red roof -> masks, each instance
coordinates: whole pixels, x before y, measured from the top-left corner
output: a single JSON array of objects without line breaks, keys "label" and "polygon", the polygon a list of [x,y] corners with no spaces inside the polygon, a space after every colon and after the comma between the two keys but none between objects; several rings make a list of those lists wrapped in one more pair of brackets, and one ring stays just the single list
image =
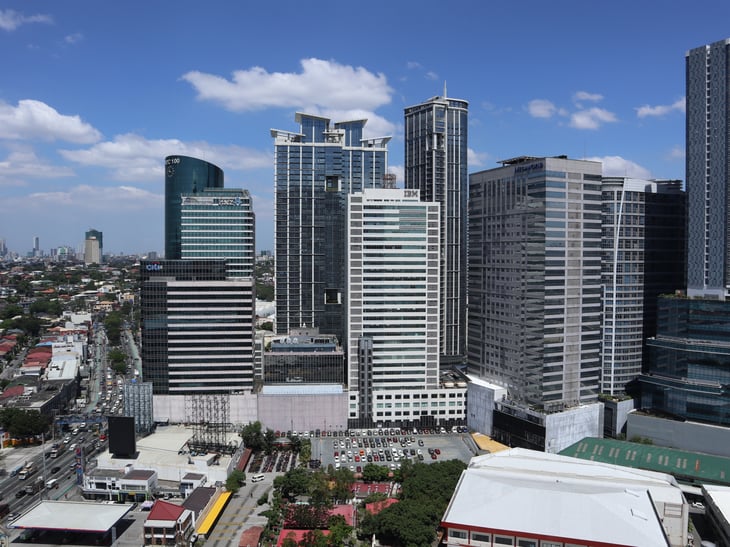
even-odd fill
[{"label": "red roof", "polygon": [[[277,547],[281,547],[285,539],[290,538],[294,540],[298,544],[303,540],[308,533],[313,532],[312,530],[286,529],[282,529],[277,540]],[[329,535],[329,530],[321,530],[324,536]]]},{"label": "red roof", "polygon": [[372,514],[375,515],[384,509],[399,501],[395,498],[387,498],[387,499],[367,504],[366,505],[366,510]]},{"label": "red roof", "polygon": [[351,504],[341,504],[333,507],[329,512],[330,516],[340,515],[343,516],[348,526],[354,526],[355,506]]},{"label": "red roof", "polygon": [[254,547],[258,546],[261,535],[263,532],[264,528],[260,526],[252,526],[242,532],[239,542],[239,547]]},{"label": "red roof", "polygon": [[10,398],[22,395],[25,389],[23,385],[16,385],[6,389],[0,396],[0,400],[4,400]]},{"label": "red roof", "polygon": [[186,509],[182,506],[178,505],[158,499],[153,506],[146,520],[176,521]]}]

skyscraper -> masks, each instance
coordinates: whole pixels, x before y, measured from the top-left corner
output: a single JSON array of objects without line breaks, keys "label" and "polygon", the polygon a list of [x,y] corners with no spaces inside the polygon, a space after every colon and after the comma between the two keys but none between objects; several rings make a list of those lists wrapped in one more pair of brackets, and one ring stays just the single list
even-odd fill
[{"label": "skyscraper", "polygon": [[728,226],[730,215],[730,144],[728,132],[730,124],[730,38],[690,50],[686,55],[686,177],[688,201],[687,290],[688,296],[705,296],[725,300],[730,291],[730,236]]},{"label": "skyscraper", "polygon": [[251,196],[247,190],[239,189],[207,188],[197,193],[183,193],[181,197],[180,227],[181,259],[196,259],[223,258],[227,260],[228,278],[253,277],[255,257],[255,216],[253,210]]},{"label": "skyscraper", "polygon": [[93,264],[101,264],[103,257],[103,233],[95,229],[91,229],[85,233],[84,262],[86,265]]},{"label": "skyscraper", "polygon": [[410,422],[429,416],[440,421],[463,419],[464,393],[452,390],[448,407],[438,407],[446,396],[444,392],[439,393],[439,279],[440,207],[438,203],[420,201],[418,190],[390,189],[366,189],[361,193],[350,194],[348,232],[348,350],[349,386],[352,400],[357,397],[359,413],[351,406],[349,418],[360,420],[360,424]]},{"label": "skyscraper", "polygon": [[176,155],[165,158],[165,258],[169,260],[180,259],[182,255],[181,244],[181,206],[183,194],[193,194],[201,191],[206,188],[222,188],[224,183],[224,172],[218,167],[201,159]]},{"label": "skyscraper", "polygon": [[438,202],[441,206],[441,318],[440,349],[442,362],[446,364],[463,362],[466,352],[467,244],[467,220],[468,174],[467,170],[468,102],[463,100],[447,98],[445,92],[443,97],[435,97],[421,104],[405,108],[405,188],[410,189],[419,189],[421,200],[428,202]]},{"label": "skyscraper", "polygon": [[646,342],[650,350],[647,370],[639,379],[642,406],[690,420],[730,426],[730,324],[730,223],[730,102],[730,38],[690,50],[686,55],[686,172],[687,194],[687,286],[686,297],[680,294],[658,298],[657,335]]},{"label": "skyscraper", "polygon": [[507,387],[510,399],[550,411],[598,400],[600,375],[601,257],[601,163],[557,157],[520,157],[502,162],[503,167],[470,174],[470,230],[468,371],[474,375]]},{"label": "skyscraper", "polygon": [[387,144],[391,137],[363,138],[365,119],[331,124],[329,118],[297,113],[296,120],[301,125],[298,133],[271,129],[275,147],[275,229],[276,329],[279,334],[286,334],[293,328],[304,326],[318,326],[321,332],[335,335],[345,344],[346,260],[346,211],[347,195],[368,188],[382,187],[387,168]]},{"label": "skyscraper", "polygon": [[657,298],[662,294],[670,294],[685,285],[685,196],[679,180],[643,180],[620,177],[604,177],[602,184],[602,272],[603,298],[602,337],[602,367],[601,392],[611,395],[624,394],[626,384],[639,376],[646,358],[645,339],[656,334]]},{"label": "skyscraper", "polygon": [[153,384],[153,394],[227,393],[249,391],[253,388],[253,279],[227,279],[226,261],[221,259],[140,261],[143,380]]}]

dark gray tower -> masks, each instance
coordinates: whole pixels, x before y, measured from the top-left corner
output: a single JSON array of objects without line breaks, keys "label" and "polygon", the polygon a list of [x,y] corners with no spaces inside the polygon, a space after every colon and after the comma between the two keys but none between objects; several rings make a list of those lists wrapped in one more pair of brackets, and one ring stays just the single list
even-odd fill
[{"label": "dark gray tower", "polygon": [[405,109],[405,188],[420,190],[421,201],[441,203],[441,338],[440,343],[442,364],[463,362],[466,354],[467,245],[467,204],[468,196],[467,141],[468,102],[463,100],[444,97],[433,97],[426,102]]}]

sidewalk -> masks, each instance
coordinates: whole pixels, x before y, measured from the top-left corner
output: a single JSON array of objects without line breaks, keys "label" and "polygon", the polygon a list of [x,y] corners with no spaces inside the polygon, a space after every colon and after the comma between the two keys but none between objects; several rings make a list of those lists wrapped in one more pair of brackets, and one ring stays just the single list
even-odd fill
[{"label": "sidewalk", "polygon": [[233,547],[238,545],[240,536],[243,531],[253,526],[266,526],[268,519],[260,514],[270,508],[268,504],[258,505],[257,501],[265,492],[270,496],[273,486],[269,483],[257,483],[255,484],[248,484],[232,497],[205,543],[206,547]]}]

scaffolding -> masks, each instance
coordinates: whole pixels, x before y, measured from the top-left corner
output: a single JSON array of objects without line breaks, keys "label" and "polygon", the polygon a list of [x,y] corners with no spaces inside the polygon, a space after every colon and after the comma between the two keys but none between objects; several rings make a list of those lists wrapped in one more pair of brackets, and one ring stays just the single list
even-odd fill
[{"label": "scaffolding", "polygon": [[152,430],[154,417],[153,410],[153,384],[150,382],[139,382],[135,380],[131,380],[124,383],[122,387],[123,393],[124,416],[133,416],[135,419],[135,432],[143,434],[148,433]]},{"label": "scaffolding", "polygon": [[186,409],[186,421],[192,425],[193,431],[193,436],[188,442],[189,449],[196,452],[233,453],[236,448],[235,443],[228,443],[227,436],[229,429],[230,399],[228,394],[194,394],[185,397]]}]

